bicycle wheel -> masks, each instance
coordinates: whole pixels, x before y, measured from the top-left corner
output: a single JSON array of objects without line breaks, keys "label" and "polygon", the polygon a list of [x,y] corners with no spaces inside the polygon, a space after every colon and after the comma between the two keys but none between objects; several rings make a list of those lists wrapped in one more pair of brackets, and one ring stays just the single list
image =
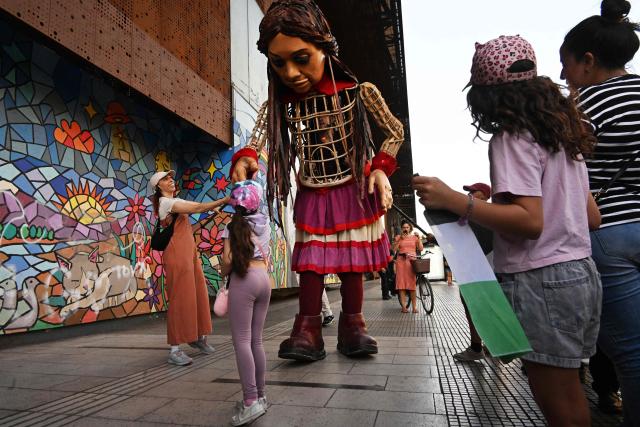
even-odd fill
[{"label": "bicycle wheel", "polygon": [[417,286],[419,293],[419,298],[424,309],[427,314],[431,314],[433,312],[434,304],[434,297],[432,289],[430,283],[425,275],[420,275],[417,279]]}]

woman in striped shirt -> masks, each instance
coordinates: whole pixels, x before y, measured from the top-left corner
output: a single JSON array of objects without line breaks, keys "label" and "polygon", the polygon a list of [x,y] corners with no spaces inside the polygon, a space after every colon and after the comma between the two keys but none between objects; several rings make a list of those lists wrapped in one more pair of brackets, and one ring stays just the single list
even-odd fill
[{"label": "woman in striped shirt", "polygon": [[[627,19],[631,4],[623,0],[603,0],[600,14],[583,20],[566,35],[560,51],[563,68],[561,76],[578,95],[579,104],[591,121],[598,143],[592,157],[587,162],[591,191],[596,195],[600,192],[598,203],[602,216],[601,228],[591,233],[593,257],[601,274],[603,289],[603,300],[599,346],[613,362],[620,380],[624,403],[625,425],[640,425],[640,76],[626,72],[626,64],[633,58],[640,44],[637,34],[639,27]],[[611,180],[629,161],[628,167],[617,179]],[[612,183],[607,191],[601,191],[608,183]]]}]

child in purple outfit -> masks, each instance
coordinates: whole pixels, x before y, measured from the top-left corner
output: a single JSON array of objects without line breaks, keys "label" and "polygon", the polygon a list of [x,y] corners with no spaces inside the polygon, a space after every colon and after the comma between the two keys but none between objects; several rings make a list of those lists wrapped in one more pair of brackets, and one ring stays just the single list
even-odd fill
[{"label": "child in purple outfit", "polygon": [[556,84],[546,77],[537,76],[535,54],[529,43],[518,36],[502,36],[483,45],[477,43],[471,71],[472,75],[467,99],[477,134],[484,132],[492,135],[489,146],[493,204],[454,191],[436,177],[415,177],[413,183],[422,204],[429,209],[446,209],[494,231],[494,267],[497,277],[529,340],[533,351],[523,356],[531,390],[549,425],[590,425],[590,413],[578,375],[581,360],[594,354],[599,325],[602,292],[600,280],[591,257],[589,230],[599,226],[600,214],[589,191],[587,171],[581,154],[591,152],[595,143],[594,137],[582,121],[583,117],[572,100],[563,96]]},{"label": "child in purple outfit", "polygon": [[270,230],[267,216],[258,211],[263,191],[257,182],[249,180],[236,183],[233,187],[229,203],[236,211],[231,222],[223,232],[224,248],[222,260],[222,275],[230,275],[228,310],[232,337],[243,394],[243,402],[238,402],[237,411],[230,423],[235,426],[247,424],[264,414],[267,408],[265,388],[266,357],[262,340],[262,335],[271,293],[271,285],[268,271]]}]

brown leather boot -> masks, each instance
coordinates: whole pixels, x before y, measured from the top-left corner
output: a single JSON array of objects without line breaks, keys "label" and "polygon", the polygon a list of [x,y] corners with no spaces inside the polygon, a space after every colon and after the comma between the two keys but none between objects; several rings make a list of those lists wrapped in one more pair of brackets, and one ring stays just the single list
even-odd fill
[{"label": "brown leather boot", "polygon": [[338,340],[337,349],[346,356],[351,357],[355,357],[365,355],[378,353],[377,341],[373,337],[369,336],[362,313],[352,314],[346,314],[341,312],[340,315],[338,330]]},{"label": "brown leather boot", "polygon": [[304,316],[296,314],[294,325],[290,337],[281,343],[278,355],[280,358],[311,362],[323,359],[327,356],[324,348],[324,342],[322,336],[322,315],[312,316]]}]

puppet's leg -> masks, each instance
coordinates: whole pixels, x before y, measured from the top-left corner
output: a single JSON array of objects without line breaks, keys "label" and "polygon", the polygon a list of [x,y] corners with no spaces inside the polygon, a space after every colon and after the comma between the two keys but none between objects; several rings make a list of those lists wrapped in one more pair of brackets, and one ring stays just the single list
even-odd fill
[{"label": "puppet's leg", "polygon": [[338,331],[338,340],[337,349],[343,354],[350,357],[368,354],[375,354],[378,352],[377,341],[372,337],[368,335],[364,317],[362,313],[363,293],[363,279],[361,273],[340,273],[342,302],[342,311],[340,315]]},{"label": "puppet's leg", "polygon": [[320,315],[322,294],[324,287],[324,276],[310,271],[300,273],[299,313],[296,316],[292,332],[290,337],[281,343],[278,355],[280,358],[311,362],[323,359],[327,356],[324,348],[324,342],[322,338],[322,316]]}]

